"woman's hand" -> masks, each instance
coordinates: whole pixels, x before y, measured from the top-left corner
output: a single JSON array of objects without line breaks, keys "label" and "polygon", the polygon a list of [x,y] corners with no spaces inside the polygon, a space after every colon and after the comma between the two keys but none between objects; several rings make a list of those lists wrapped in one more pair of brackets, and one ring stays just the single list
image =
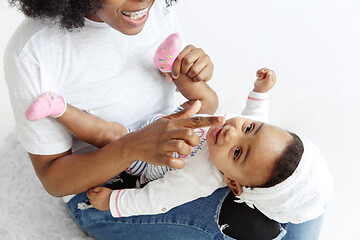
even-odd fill
[{"label": "woman's hand", "polygon": [[135,132],[130,133],[123,137],[122,139],[126,141],[128,144],[126,148],[129,152],[127,153],[130,159],[143,161],[155,165],[161,165],[179,169],[184,167],[184,159],[172,157],[175,151],[181,155],[188,155],[191,151],[191,146],[197,146],[200,142],[200,137],[192,130],[196,128],[219,125],[224,123],[224,117],[200,117],[188,118],[197,113],[201,106],[200,101],[197,101],[187,109],[177,113],[161,118],[147,126]]},{"label": "woman's hand", "polygon": [[[210,57],[205,53],[203,49],[195,47],[191,45],[186,46],[179,54],[177,58],[174,62],[171,75],[173,79],[177,79],[180,75],[180,73],[187,75],[191,79],[196,82],[200,81],[204,81],[206,82],[210,80],[213,74],[214,66],[210,59]],[[167,79],[171,78],[170,76],[166,76]]]},{"label": "woman's hand", "polygon": [[97,209],[103,211],[109,210],[110,208],[110,198],[112,191],[111,189],[104,187],[97,187],[90,189],[87,193],[87,197],[88,197],[92,205]]}]

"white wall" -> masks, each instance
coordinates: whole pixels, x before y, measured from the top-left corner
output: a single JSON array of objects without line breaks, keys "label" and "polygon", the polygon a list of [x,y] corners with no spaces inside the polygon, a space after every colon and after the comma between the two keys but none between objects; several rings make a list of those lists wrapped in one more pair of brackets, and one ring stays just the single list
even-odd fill
[{"label": "white wall", "polygon": [[274,69],[277,74],[278,81],[271,95],[270,120],[275,124],[307,136],[320,147],[327,160],[333,174],[335,182],[333,200],[328,204],[321,236],[321,240],[350,239],[360,239],[359,219],[360,211],[359,205],[360,197],[357,186],[360,181],[360,154],[357,148],[360,147],[360,109],[360,73],[360,0],[303,0],[299,1],[279,0],[254,0],[250,1],[238,0],[179,0],[179,15],[185,35],[190,42],[205,49],[210,55],[215,65],[215,73],[211,83],[218,93],[223,104],[228,104],[232,101],[244,102],[247,92],[252,86],[256,70],[264,66]]},{"label": "white wall", "polygon": [[[203,48],[211,57],[215,65],[215,72],[211,85],[218,93],[222,105],[228,109],[233,100],[237,105],[242,104],[255,79],[255,71],[264,66],[274,69],[277,73],[278,81],[271,95],[271,107],[270,118],[273,123],[282,127],[308,136],[320,147],[326,158],[333,174],[335,182],[333,200],[329,202],[321,236],[321,240],[350,239],[360,239],[359,222],[357,218],[360,214],[359,204],[360,196],[356,187],[359,182],[360,155],[357,149],[360,145],[359,134],[360,113],[359,109],[360,97],[358,90],[360,86],[360,0],[304,0],[300,1],[278,0],[254,0],[250,1],[238,0],[180,0],[177,8],[184,34],[188,42]],[[0,3],[0,55],[2,55],[7,41],[23,16],[8,8],[5,0]],[[0,134],[4,135],[6,131],[14,125],[2,68],[1,67],[0,82],[0,109],[1,115]]]}]

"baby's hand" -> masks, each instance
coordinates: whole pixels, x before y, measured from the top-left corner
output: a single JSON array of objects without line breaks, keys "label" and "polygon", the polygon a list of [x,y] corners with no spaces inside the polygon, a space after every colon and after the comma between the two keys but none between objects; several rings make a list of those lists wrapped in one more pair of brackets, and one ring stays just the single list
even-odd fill
[{"label": "baby's hand", "polygon": [[97,209],[103,211],[109,210],[110,208],[110,198],[112,191],[111,189],[104,187],[97,187],[90,189],[87,193],[87,197],[88,197],[92,205]]},{"label": "baby's hand", "polygon": [[259,70],[258,70],[256,75],[258,77],[255,82],[253,91],[255,92],[264,93],[269,91],[274,85],[276,81],[276,76],[274,71],[267,68],[263,68]]}]

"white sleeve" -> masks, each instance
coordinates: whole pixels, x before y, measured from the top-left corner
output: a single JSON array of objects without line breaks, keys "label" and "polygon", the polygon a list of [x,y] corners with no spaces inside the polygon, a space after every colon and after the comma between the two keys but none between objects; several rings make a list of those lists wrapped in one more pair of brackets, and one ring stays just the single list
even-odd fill
[{"label": "white sleeve", "polygon": [[202,166],[199,165],[200,159],[192,159],[185,165],[184,169],[167,172],[163,178],[149,182],[143,189],[132,189],[116,190],[111,194],[110,203],[110,210],[113,217],[125,217],[137,215],[145,215],[165,213],[175,207],[198,198],[209,196],[218,188],[226,186],[222,179],[221,175],[217,169],[206,159],[207,163]]},{"label": "white sleeve", "polygon": [[248,116],[252,119],[257,120],[263,122],[268,122],[268,112],[269,108],[268,93],[259,93],[251,91],[248,96],[248,97],[245,108],[242,112],[243,117],[244,116]]},{"label": "white sleeve", "polygon": [[[40,64],[36,56],[36,47],[27,45],[23,48],[21,44],[21,36],[14,34],[8,45],[4,55],[4,68],[5,78],[8,86],[9,94],[14,115],[16,122],[17,132],[20,142],[26,151],[34,154],[49,155],[64,152],[72,147],[72,135],[58,122],[52,118],[46,118],[32,122],[27,120],[25,116],[25,111],[30,105],[39,95],[47,90],[46,85],[50,78],[45,69],[41,68]],[[26,22],[19,26],[18,33],[26,30]]]}]

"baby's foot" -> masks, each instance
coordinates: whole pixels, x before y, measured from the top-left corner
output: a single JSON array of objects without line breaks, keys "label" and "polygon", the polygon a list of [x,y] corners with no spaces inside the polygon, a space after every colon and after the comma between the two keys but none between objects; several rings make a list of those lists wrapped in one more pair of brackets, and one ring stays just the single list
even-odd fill
[{"label": "baby's foot", "polygon": [[41,95],[32,103],[28,109],[27,109],[25,114],[27,119],[31,121],[35,121],[44,118],[48,116],[55,117],[55,118],[59,117],[65,112],[66,108],[66,103],[63,97],[54,93],[48,92]]},{"label": "baby's foot", "polygon": [[180,34],[176,33],[173,33],[165,39],[165,41],[160,44],[155,53],[153,61],[156,67],[162,72],[171,72],[172,67],[174,62],[181,50],[182,46],[182,40]]}]

